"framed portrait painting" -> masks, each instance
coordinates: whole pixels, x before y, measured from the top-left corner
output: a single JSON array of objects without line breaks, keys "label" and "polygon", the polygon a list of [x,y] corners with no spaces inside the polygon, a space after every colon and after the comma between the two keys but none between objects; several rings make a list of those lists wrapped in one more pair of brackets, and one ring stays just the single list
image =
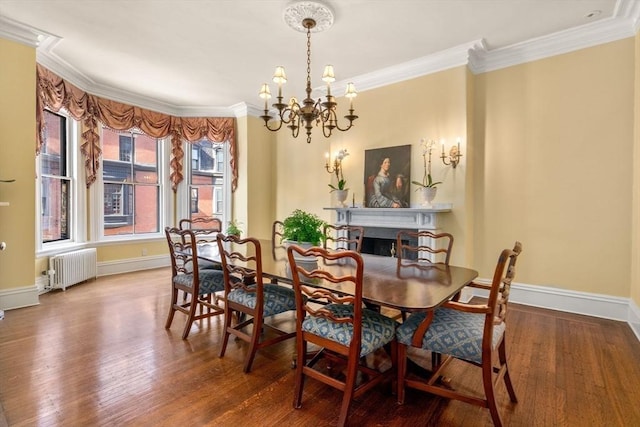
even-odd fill
[{"label": "framed portrait painting", "polygon": [[410,200],[409,188],[410,184],[411,145],[365,150],[364,184],[365,188],[365,206],[372,208],[408,208]]}]

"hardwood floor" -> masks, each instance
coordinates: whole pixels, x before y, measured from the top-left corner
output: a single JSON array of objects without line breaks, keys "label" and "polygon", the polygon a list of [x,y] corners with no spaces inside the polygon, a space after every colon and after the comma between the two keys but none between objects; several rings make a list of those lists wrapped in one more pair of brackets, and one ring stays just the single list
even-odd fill
[{"label": "hardwood floor", "polygon": [[[41,305],[7,312],[0,322],[0,427],[3,414],[7,426],[271,426],[327,426],[336,423],[341,393],[312,380],[307,380],[302,409],[293,410],[293,374],[290,363],[294,348],[293,340],[259,351],[250,374],[241,373],[247,343],[231,340],[224,359],[218,357],[222,321],[219,317],[195,323],[187,341],[180,338],[185,317],[178,313],[170,330],[163,329],[169,304],[168,268],[102,278],[40,296]],[[503,421],[509,426],[640,426],[640,344],[626,323],[526,307],[511,304],[507,336],[510,367],[519,403],[511,405],[503,386],[498,394]],[[349,421],[353,426],[490,426],[492,421],[487,410],[408,389],[405,405],[398,406],[387,385],[371,391],[352,405]],[[480,374],[477,368],[460,363],[451,365],[452,385],[459,386],[456,377],[476,378],[470,388],[480,389]]]}]

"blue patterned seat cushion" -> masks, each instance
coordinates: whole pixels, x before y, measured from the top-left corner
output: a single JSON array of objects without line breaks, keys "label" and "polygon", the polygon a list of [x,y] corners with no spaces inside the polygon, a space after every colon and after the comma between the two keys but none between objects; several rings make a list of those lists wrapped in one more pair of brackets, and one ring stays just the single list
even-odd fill
[{"label": "blue patterned seat cushion", "polygon": [[[362,334],[360,356],[363,357],[388,343],[394,339],[397,323],[393,320],[381,314],[367,309],[362,309]],[[323,337],[344,345],[349,345],[353,337],[353,325],[350,323],[339,323],[326,318],[307,315],[302,323],[302,330],[306,331],[318,336]],[[353,317],[353,306],[350,304],[328,304],[322,308],[329,310],[337,317]]]},{"label": "blue patterned seat cushion", "polygon": [[[199,294],[202,295],[218,292],[224,290],[224,275],[222,271],[218,270],[201,270],[199,272],[199,277],[200,283]],[[174,279],[174,283],[186,286],[191,287],[193,283],[193,274],[179,274]]]},{"label": "blue patterned seat cushion", "polygon": [[[427,350],[450,355],[462,359],[478,363],[482,363],[482,343],[485,318],[484,314],[462,312],[454,309],[440,308],[435,311],[434,318],[422,340],[422,348]],[[426,313],[414,313],[397,329],[396,334],[398,342],[407,345],[411,345],[413,335],[418,326],[425,319]],[[493,325],[492,349],[496,347],[505,330],[504,322],[499,325]]]},{"label": "blue patterned seat cushion", "polygon": [[[295,294],[292,288],[271,284],[263,284],[264,298],[263,316],[266,317],[296,309],[295,302]],[[231,291],[227,297],[231,301],[255,309],[256,305],[257,297],[255,292],[249,292],[239,288]]]},{"label": "blue patterned seat cushion", "polygon": [[206,260],[199,260],[198,263],[198,268],[201,270],[222,270],[222,266],[220,263],[212,261]]}]

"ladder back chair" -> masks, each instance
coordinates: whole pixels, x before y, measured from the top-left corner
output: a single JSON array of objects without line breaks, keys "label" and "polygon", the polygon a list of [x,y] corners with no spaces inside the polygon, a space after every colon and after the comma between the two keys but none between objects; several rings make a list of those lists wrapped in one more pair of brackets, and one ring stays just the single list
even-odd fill
[{"label": "ladder back chair", "polygon": [[[224,357],[230,334],[250,344],[243,367],[246,374],[251,371],[253,361],[258,350],[296,336],[294,331],[285,331],[263,321],[268,318],[289,311],[295,310],[295,295],[292,288],[271,283],[264,283],[263,279],[261,249],[260,243],[257,239],[249,238],[242,239],[236,236],[219,233],[217,239],[224,275],[224,295],[225,299],[224,316],[224,334],[219,357]],[[267,337],[266,332],[267,328],[272,335]]]},{"label": "ladder back chair", "polygon": [[[191,230],[195,235],[198,244],[216,244],[216,235],[222,231],[222,224],[220,219],[213,217],[197,217],[199,218],[187,219],[181,219],[179,222],[179,228],[182,230]],[[199,269],[221,269],[220,264],[215,262],[201,259],[199,263]]]},{"label": "ladder back chair", "polygon": [[361,254],[362,245],[364,234],[364,228],[360,226],[342,225],[337,225],[325,224],[323,228],[323,233],[325,237],[323,248],[327,249],[331,248],[335,250],[352,250]]},{"label": "ladder back chair", "polygon": [[[351,401],[395,373],[395,321],[379,313],[363,308],[362,299],[363,273],[363,261],[361,256],[353,251],[330,252],[320,247],[313,247],[307,250],[295,245],[288,248],[288,255],[296,297],[296,328],[297,334],[294,408],[301,408],[303,389],[306,375],[342,391],[343,397],[338,417],[338,426],[345,426]],[[392,368],[383,373],[364,364],[366,356],[387,345],[391,348]],[[355,289],[353,295],[341,295],[307,283],[324,281]],[[335,276],[321,267],[335,264],[346,264],[353,267],[341,272],[341,276]],[[321,350],[310,354],[308,350],[308,342],[320,346]],[[299,261],[296,256],[315,257],[318,262]],[[336,367],[346,365],[346,373],[343,377],[343,370]],[[322,306],[312,301],[326,300]],[[327,364],[319,363],[323,359]]]},{"label": "ladder back chair", "polygon": [[[397,329],[398,351],[398,388],[397,395],[399,404],[404,403],[405,386],[445,397],[488,408],[494,425],[503,426],[496,402],[496,385],[503,380],[512,403],[517,403],[517,398],[511,380],[507,362],[505,335],[506,324],[505,320],[511,284],[515,274],[515,263],[522,249],[521,242],[516,242],[512,250],[506,249],[501,252],[495,270],[491,286],[472,282],[469,286],[490,290],[486,304],[467,304],[454,301],[446,301],[442,307],[430,312],[413,314]],[[444,375],[447,365],[454,359],[461,360],[481,368],[484,396],[478,396],[468,392],[456,391],[453,381],[443,384],[437,380]],[[407,348],[410,346],[434,352],[447,356],[435,368],[429,380],[407,374]]]},{"label": "ladder back chair", "polygon": [[[197,255],[197,238],[192,230],[182,230],[167,227],[164,232],[168,243],[171,260],[172,274],[171,282],[172,286],[171,303],[168,316],[165,325],[166,329],[170,329],[176,310],[186,314],[187,318],[182,336],[183,340],[187,338],[194,321],[223,314],[223,309],[211,302],[211,296],[224,289],[223,273],[219,270],[200,270]],[[178,295],[179,291],[185,292],[182,302],[178,302]],[[195,313],[199,308],[199,314]]]},{"label": "ladder back chair", "polygon": [[427,230],[415,231],[408,231],[404,230],[398,232],[396,238],[396,244],[397,264],[398,268],[404,266],[412,265],[417,266],[424,265],[424,263],[442,263],[448,265],[449,263],[454,239],[452,235],[448,233],[435,233]]}]

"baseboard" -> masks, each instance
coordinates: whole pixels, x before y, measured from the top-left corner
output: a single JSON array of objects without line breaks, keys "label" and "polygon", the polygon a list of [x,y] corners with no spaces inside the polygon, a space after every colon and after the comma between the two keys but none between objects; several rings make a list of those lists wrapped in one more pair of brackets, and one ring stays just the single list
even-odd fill
[{"label": "baseboard", "polygon": [[640,308],[636,304],[634,300],[630,300],[629,307],[629,315],[628,322],[639,341],[640,339]]},{"label": "baseboard", "polygon": [[[39,304],[39,295],[49,290],[45,289],[48,284],[48,278],[44,276],[35,278],[33,286],[7,289],[8,290],[0,290],[0,309],[9,310],[22,308]],[[161,255],[98,263],[98,276],[103,276],[166,267],[170,266],[170,258],[165,255]]]},{"label": "baseboard", "polygon": [[113,261],[103,262],[98,263],[98,276],[104,276],[152,269],[166,267],[170,266],[170,257],[166,255],[160,255],[158,256],[151,256],[136,258]]},{"label": "baseboard", "polygon": [[[631,298],[616,297],[612,296],[547,287],[513,283],[511,289],[510,302],[526,305],[572,313],[627,322],[640,341],[640,310]],[[478,289],[474,289],[474,296],[486,297],[488,292]],[[487,280],[477,280],[482,283],[491,283]]]},{"label": "baseboard", "polygon": [[4,290],[0,290],[0,309],[7,310],[16,309],[40,304],[39,303],[39,292],[36,285],[31,285],[33,286],[20,287]]}]

